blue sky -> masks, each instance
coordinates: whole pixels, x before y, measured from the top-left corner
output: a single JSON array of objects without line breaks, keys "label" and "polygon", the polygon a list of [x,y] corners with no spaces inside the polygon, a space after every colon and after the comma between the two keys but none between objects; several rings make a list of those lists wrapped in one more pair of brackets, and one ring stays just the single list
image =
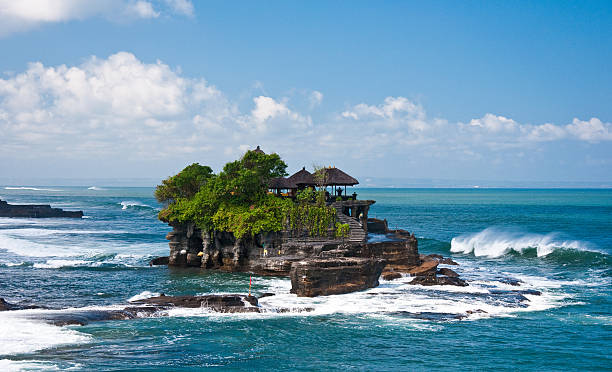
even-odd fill
[{"label": "blue sky", "polygon": [[291,2],[286,1],[240,2],[113,0],[103,1],[45,0],[0,1],[0,146],[0,172],[7,181],[29,177],[54,178],[162,178],[194,161],[218,167],[259,143],[266,151],[276,151],[287,160],[291,172],[305,164],[336,165],[374,185],[402,185],[402,179],[440,179],[501,184],[527,182],[612,184],[612,2],[383,1]]}]

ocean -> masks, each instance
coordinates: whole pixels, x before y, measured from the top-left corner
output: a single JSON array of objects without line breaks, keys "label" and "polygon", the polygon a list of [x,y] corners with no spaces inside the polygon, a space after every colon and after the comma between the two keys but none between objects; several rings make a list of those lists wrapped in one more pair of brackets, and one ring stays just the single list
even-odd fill
[{"label": "ocean", "polygon": [[[0,198],[14,204],[33,203],[85,212],[84,219],[0,219],[0,296],[12,303],[43,305],[52,308],[0,312],[0,370],[159,370],[188,371],[205,369],[310,371],[314,370],[413,371],[436,370],[560,371],[581,370],[612,370],[612,189],[356,189],[359,199],[376,199],[369,216],[387,219],[391,228],[401,228],[416,233],[421,253],[447,255],[461,265],[452,267],[470,286],[410,286],[408,277],[381,282],[379,287],[358,293],[303,299],[289,293],[289,278],[253,277],[253,293],[273,292],[277,295],[260,299],[260,306],[271,311],[255,314],[220,314],[198,309],[179,309],[144,318],[89,323],[83,326],[55,326],[36,319],[37,313],[122,308],[132,300],[164,293],[168,295],[248,292],[249,274],[152,267],[148,263],[151,258],[169,254],[165,235],[172,229],[155,218],[160,206],[153,197],[153,188],[99,187],[0,187]],[[296,309],[285,314],[272,311],[279,306]],[[307,307],[315,308],[311,313],[298,310]]]}]

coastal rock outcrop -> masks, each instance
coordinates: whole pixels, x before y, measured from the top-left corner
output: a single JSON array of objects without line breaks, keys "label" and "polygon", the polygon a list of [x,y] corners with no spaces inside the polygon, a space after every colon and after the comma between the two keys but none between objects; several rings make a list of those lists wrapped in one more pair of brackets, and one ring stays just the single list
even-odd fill
[{"label": "coastal rock outcrop", "polygon": [[343,294],[366,289],[378,286],[378,280],[385,265],[385,261],[378,259],[350,257],[339,257],[337,258],[315,258],[294,262],[291,268],[290,276],[292,285],[291,293],[294,293],[301,297],[313,297],[321,295]]},{"label": "coastal rock outcrop", "polygon": [[18,205],[8,204],[6,201],[0,200],[0,217],[27,218],[83,218],[83,211],[65,211],[59,208],[53,208],[49,205]]},{"label": "coastal rock outcrop", "polygon": [[257,297],[237,294],[226,294],[222,295],[185,296],[167,296],[163,295],[135,301],[131,303],[152,306],[158,309],[165,309],[174,307],[191,308],[207,308],[217,312],[226,313],[251,312],[259,312]]}]

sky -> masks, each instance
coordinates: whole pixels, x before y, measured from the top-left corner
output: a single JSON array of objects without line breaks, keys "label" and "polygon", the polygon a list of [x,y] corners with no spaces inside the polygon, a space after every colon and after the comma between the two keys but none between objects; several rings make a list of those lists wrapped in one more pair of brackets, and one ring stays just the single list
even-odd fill
[{"label": "sky", "polygon": [[315,165],[338,167],[360,179],[362,186],[449,185],[612,185],[612,1],[260,1],[120,0],[0,0],[0,183],[41,182],[52,179],[88,180],[146,179],[153,184],[194,162],[210,165],[218,172],[223,164],[260,145],[265,152],[277,152],[289,164],[288,172]]}]

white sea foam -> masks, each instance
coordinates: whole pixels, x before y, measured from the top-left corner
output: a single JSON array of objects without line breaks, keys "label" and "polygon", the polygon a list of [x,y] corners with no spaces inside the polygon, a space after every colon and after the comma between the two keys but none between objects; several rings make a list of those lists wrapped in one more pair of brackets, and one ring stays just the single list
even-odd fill
[{"label": "white sea foam", "polygon": [[539,257],[545,256],[558,249],[590,250],[587,243],[574,240],[567,240],[561,239],[558,233],[541,234],[527,233],[517,230],[491,227],[477,233],[463,235],[456,237],[451,240],[451,252],[468,254],[472,253],[476,256],[481,256],[493,258],[502,256],[512,251],[521,253],[528,249],[536,249],[537,255]]},{"label": "white sea foam", "polygon": [[144,291],[140,293],[136,295],[135,295],[128,299],[128,302],[131,302],[145,299],[153,297],[160,296],[160,293],[156,292],[146,291]]},{"label": "white sea foam", "polygon": [[106,190],[106,189],[94,186],[92,186],[88,188],[88,190],[101,191]]},{"label": "white sea foam", "polygon": [[62,190],[46,188],[25,187],[5,187],[6,190],[21,190],[40,191],[62,191]]},{"label": "white sea foam", "polygon": [[125,210],[131,207],[151,208],[154,208],[150,206],[141,202],[135,201],[121,201],[123,202],[119,203],[122,207],[123,210]]},{"label": "white sea foam", "polygon": [[[364,291],[346,294],[310,298],[297,296],[290,293],[291,283],[288,279],[255,278],[254,287],[266,292],[273,292],[277,295],[262,298],[259,302],[262,313],[249,313],[233,314],[217,313],[206,308],[194,309],[175,308],[166,312],[170,316],[186,317],[201,316],[226,321],[235,318],[256,318],[298,316],[318,316],[335,314],[383,318],[393,321],[404,319],[409,322],[419,321],[412,319],[413,314],[449,314],[450,320],[456,315],[472,320],[491,317],[507,317],[519,312],[539,311],[572,304],[570,297],[559,290],[565,283],[557,284],[555,280],[549,280],[542,278],[524,278],[524,283],[517,287],[498,281],[484,279],[472,282],[466,287],[444,286],[421,286],[408,284],[411,278],[403,278],[391,281],[381,281],[381,286]],[[540,291],[540,295],[512,291],[534,289]],[[521,295],[525,298],[520,304],[516,302]],[[286,312],[278,312],[278,309],[290,309]],[[499,290],[503,294],[495,294]]]},{"label": "white sea foam", "polygon": [[0,370],[5,372],[28,371],[63,371],[80,369],[81,365],[77,363],[69,363],[63,362],[59,363],[55,363],[47,361],[37,360],[20,360],[0,359]]},{"label": "white sea foam", "polygon": [[79,332],[63,327],[59,327],[39,321],[27,319],[22,316],[28,313],[28,311],[12,311],[0,313],[0,346],[0,355],[4,356],[28,353],[49,348],[65,345],[85,343],[91,340],[89,336]]},{"label": "white sea foam", "polygon": [[81,260],[74,260],[54,259],[51,260],[47,260],[46,263],[34,263],[33,266],[35,268],[60,268],[71,267],[88,266],[93,263],[87,261]]}]

